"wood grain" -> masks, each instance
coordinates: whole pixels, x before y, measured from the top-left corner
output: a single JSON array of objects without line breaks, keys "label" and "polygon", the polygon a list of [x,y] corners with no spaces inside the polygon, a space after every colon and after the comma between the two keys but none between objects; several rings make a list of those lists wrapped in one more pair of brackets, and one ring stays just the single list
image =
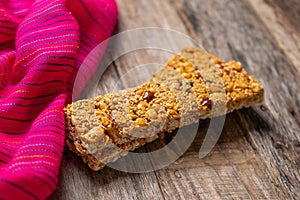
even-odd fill
[{"label": "wood grain", "polygon": [[281,47],[284,52],[286,56],[290,61],[297,69],[298,73],[300,73],[300,26],[299,28],[300,15],[299,11],[300,9],[300,3],[295,1],[278,1],[274,0],[270,1],[256,0],[247,0],[248,4],[252,6],[271,34],[277,42],[279,47]]},{"label": "wood grain", "polygon": [[[214,51],[217,49],[216,53],[223,51],[226,57],[231,57],[240,61],[246,66],[248,71],[260,80],[263,84],[265,88],[265,101],[261,108],[254,106],[255,115],[250,114],[248,109],[244,112],[237,112],[239,123],[244,125],[244,133],[264,166],[266,172],[272,181],[279,195],[283,194],[285,198],[299,198],[299,184],[300,180],[299,171],[299,153],[297,145],[299,141],[299,111],[300,103],[299,88],[295,85],[299,76],[294,66],[289,63],[281,49],[273,39],[273,37],[254,12],[254,11],[241,1],[210,1],[205,4],[205,1],[185,1],[184,5],[184,9],[189,11],[188,13],[194,17],[194,27],[202,27],[197,30],[199,37],[208,39],[203,41],[204,46],[210,51]],[[227,34],[221,34],[215,37],[208,27],[215,27]],[[211,12],[205,12],[208,7]]]},{"label": "wood grain", "polygon": [[[181,158],[166,168],[156,172],[162,188],[165,199],[254,199],[280,199],[276,193],[269,180],[265,174],[252,148],[243,135],[243,132],[237,124],[232,114],[227,116],[225,125],[220,140],[211,153],[203,159],[199,160],[198,153],[209,124],[208,120],[200,122],[198,134],[193,144]],[[153,148],[152,145],[148,145],[148,149]]]},{"label": "wood grain", "polygon": [[281,1],[279,0],[265,0],[265,4],[266,3],[272,7],[275,11],[276,12],[280,12],[280,18],[285,18],[287,24],[283,24],[283,26],[290,25],[294,27],[294,29],[300,32],[299,22],[300,20],[300,14],[299,10],[300,8],[300,4],[298,0]]},{"label": "wood grain", "polygon": [[[166,168],[149,173],[141,174],[132,174],[116,171],[107,167],[99,172],[93,172],[81,163],[80,159],[67,150],[64,154],[61,168],[60,181],[56,191],[49,199],[300,199],[300,193],[300,125],[300,89],[297,84],[300,77],[299,68],[298,48],[295,41],[299,41],[300,37],[296,34],[294,38],[288,37],[288,25],[294,32],[297,28],[291,18],[294,14],[285,15],[285,6],[290,8],[289,12],[295,12],[292,4],[271,0],[264,2],[257,0],[242,1],[238,0],[225,1],[213,0],[168,0],[164,1],[154,0],[118,0],[119,12],[119,24],[117,28],[117,32],[133,28],[155,26],[173,29],[189,35],[199,40],[207,50],[225,59],[235,59],[241,61],[247,71],[263,83],[265,90],[265,100],[263,104],[235,112],[227,116],[221,138],[211,153],[203,159],[198,159],[198,152],[209,124],[209,120],[201,121],[196,139],[192,145],[180,159]],[[128,73],[138,65],[158,60],[158,63],[163,63],[168,54],[151,50],[142,50],[125,55],[115,61],[100,81],[98,93],[104,93],[113,89],[116,82],[116,77],[134,77],[134,73]],[[151,151],[167,143],[168,139],[155,142],[137,150],[142,152]],[[122,83],[124,87],[137,84],[144,80],[142,72],[137,79],[124,79]],[[261,8],[253,3],[263,3]],[[271,18],[272,25],[265,23]],[[285,35],[287,39],[287,44],[282,39]],[[274,27],[281,30],[274,33]],[[265,7],[267,12],[259,12]],[[147,77],[151,70],[143,75]],[[294,46],[287,45],[294,42]],[[140,41],[144,38],[135,38]],[[283,18],[288,24],[282,22]]]},{"label": "wood grain", "polygon": [[[163,197],[161,194],[159,186],[154,173],[136,174],[130,174],[113,170],[114,169],[106,168],[97,173],[90,170],[84,165],[83,165],[81,160],[70,151],[66,151],[64,154],[64,158],[62,162],[62,169],[60,175],[60,180],[57,191],[52,196],[50,199],[142,199],[146,196],[152,199],[162,199]],[[143,193],[139,192],[143,190]]]}]

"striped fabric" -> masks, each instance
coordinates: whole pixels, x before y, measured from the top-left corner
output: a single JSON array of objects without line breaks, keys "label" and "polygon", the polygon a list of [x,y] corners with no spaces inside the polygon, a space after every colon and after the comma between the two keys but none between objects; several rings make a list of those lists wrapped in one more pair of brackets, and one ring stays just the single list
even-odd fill
[{"label": "striped fabric", "polygon": [[74,78],[80,65],[88,53],[99,43],[110,36],[116,23],[117,9],[114,0],[0,0],[0,127],[0,199],[45,199],[55,190],[58,180],[59,167],[62,156],[65,135],[64,128],[65,124],[64,120],[63,107],[70,99]]}]

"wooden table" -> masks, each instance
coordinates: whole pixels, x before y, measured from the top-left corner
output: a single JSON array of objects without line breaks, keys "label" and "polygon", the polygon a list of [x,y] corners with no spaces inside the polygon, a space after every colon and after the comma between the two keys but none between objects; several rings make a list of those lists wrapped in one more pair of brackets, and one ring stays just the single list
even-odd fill
[{"label": "wooden table", "polygon": [[[208,125],[209,121],[200,121],[199,133],[193,144],[181,158],[166,168],[154,172],[138,174],[133,174],[116,171],[107,167],[98,172],[91,171],[71,151],[65,151],[61,167],[60,180],[57,189],[49,199],[190,199],[300,199],[300,64],[300,18],[299,14],[300,4],[298,0],[180,0],[119,0],[119,21],[116,33],[133,28],[154,26],[168,28],[182,32],[201,41],[206,50],[215,54],[224,59],[235,59],[240,61],[248,72],[258,79],[265,87],[265,98],[264,102],[251,108],[233,112],[227,116],[221,138],[210,154],[202,160],[197,157],[203,133]],[[118,60],[114,63],[113,70],[108,70],[109,76],[118,77],[132,66],[135,60],[142,58],[131,55]],[[146,151],[151,148],[151,144],[139,150]],[[111,84],[108,80],[102,86]]]}]

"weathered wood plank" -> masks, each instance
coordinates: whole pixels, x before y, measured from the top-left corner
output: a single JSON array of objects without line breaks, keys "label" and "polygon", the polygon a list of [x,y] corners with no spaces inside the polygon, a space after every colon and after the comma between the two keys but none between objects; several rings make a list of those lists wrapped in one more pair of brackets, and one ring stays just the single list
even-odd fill
[{"label": "weathered wood plank", "polygon": [[50,199],[72,199],[76,200],[91,199],[113,199],[111,200],[120,199],[144,199],[144,197],[155,199],[163,199],[156,177],[154,173],[136,174],[130,174],[118,171],[108,168],[103,169],[99,172],[92,172],[87,166],[83,165],[81,159],[68,150],[64,154],[60,176],[60,181],[56,191],[51,197]]},{"label": "weathered wood plank", "polygon": [[299,11],[300,9],[300,4],[297,0],[293,1],[281,1],[273,0],[269,1],[257,0],[248,0],[248,4],[251,5],[261,19],[269,30],[270,34],[272,34],[284,52],[287,57],[294,66],[296,66],[299,74],[300,72],[300,25],[299,27],[300,15]]},{"label": "weathered wood plank", "polygon": [[[243,130],[238,125],[232,114],[227,116],[222,135],[218,143],[210,154],[206,157],[200,160],[198,156],[198,152],[202,143],[209,124],[208,120],[200,122],[198,134],[193,144],[181,158],[166,168],[156,172],[166,199],[237,199],[278,199],[284,197],[278,196],[269,180],[265,175],[252,148],[248,143],[243,134]],[[152,144],[146,147],[150,150],[157,148],[158,145]]]},{"label": "weathered wood plank", "polygon": [[[265,99],[264,104],[260,107],[254,105],[253,110],[247,110],[235,113],[235,118],[243,129],[243,131],[264,166],[265,171],[270,178],[277,189],[278,195],[282,194],[284,198],[291,198],[298,199],[300,194],[299,185],[300,180],[299,169],[299,143],[300,139],[299,114],[300,103],[299,88],[297,84],[299,78],[299,74],[294,66],[289,63],[284,53],[273,39],[269,32],[252,10],[242,1],[183,1],[184,9],[196,28],[199,37],[203,39],[204,46],[210,51],[239,60],[246,66],[247,70],[261,81],[265,87]],[[222,34],[216,34],[217,31]]]},{"label": "weathered wood plank", "polygon": [[185,33],[187,32],[185,25],[181,22],[180,18],[177,14],[177,11],[170,5],[168,1],[163,1],[155,0],[151,1],[143,0],[138,1],[134,0],[118,0],[120,18],[119,19],[119,31],[136,28],[153,27],[160,27],[169,28]]},{"label": "weathered wood plank", "polygon": [[[195,155],[192,157],[186,157],[184,154],[184,158],[190,165],[185,165],[180,169],[176,169],[177,171],[184,170],[190,173],[182,173],[186,175],[181,181],[181,186],[178,188],[172,186],[174,183],[167,181],[169,176],[169,168],[165,170],[160,170],[155,173],[160,177],[165,177],[166,181],[159,179],[165,198],[174,198],[173,195],[177,194],[179,199],[185,197],[186,199],[190,198],[191,194],[196,194],[195,199],[200,196],[205,197],[205,195],[213,195],[210,197],[221,198],[229,198],[234,197],[234,195],[241,197],[256,198],[266,198],[271,197],[274,199],[279,197],[274,192],[269,181],[260,168],[258,161],[254,159],[252,162],[246,162],[246,164],[241,167],[235,166],[229,162],[228,162],[220,167],[225,169],[211,173],[211,166],[202,166],[201,171],[204,176],[209,177],[206,181],[211,182],[215,185],[215,190],[218,191],[218,185],[226,185],[229,183],[224,183],[219,179],[214,178],[216,175],[221,177],[225,175],[232,177],[233,182],[231,188],[240,188],[240,190],[235,192],[225,188],[223,196],[211,194],[209,189],[205,189],[208,184],[204,181],[200,183],[196,178],[194,183],[191,183],[190,177],[197,177],[198,170],[193,170],[193,167],[187,167],[197,164],[202,163],[199,159],[195,159]],[[174,20],[175,16],[181,17],[177,19],[183,19],[174,8],[171,2],[162,1],[165,3],[161,3],[157,6],[161,8],[156,11],[156,14],[164,16],[164,20],[169,19],[170,23]],[[153,8],[149,6],[149,2],[146,7],[143,1],[130,1],[134,7],[139,9],[139,12],[135,12],[135,17],[141,21],[145,19],[143,25],[147,26],[149,24],[153,23],[153,21],[149,22],[146,20],[149,12],[151,13]],[[249,151],[241,150],[243,157],[251,157],[251,154],[255,159],[255,154],[250,147]],[[253,169],[257,169],[257,173],[252,175],[253,179],[248,178]],[[247,141],[243,140],[243,144],[238,146],[247,147]],[[221,158],[226,161],[227,154],[223,155],[221,153]],[[200,195],[199,187],[203,187],[203,195]],[[134,63],[134,59],[132,60],[127,60],[126,63]],[[195,184],[199,186],[191,189],[190,186]],[[155,8],[158,1],[152,1]],[[122,1],[125,5],[129,4],[128,1]],[[237,134],[243,137],[241,131]],[[249,174],[244,174],[244,172],[248,170]],[[143,13],[143,15],[137,15],[136,13]],[[121,71],[126,69],[122,69],[122,65],[117,65],[121,67]],[[122,23],[123,28],[127,26]],[[240,178],[245,181],[241,183]],[[187,27],[185,31],[189,30]],[[261,184],[257,184],[258,181]]]},{"label": "weathered wood plank", "polygon": [[[248,199],[276,199],[297,198],[300,192],[296,189],[299,185],[299,131],[300,118],[299,111],[300,103],[299,99],[300,90],[295,84],[299,76],[290,65],[277,43],[267,30],[264,25],[244,1],[193,0],[185,1],[174,0],[164,1],[155,0],[151,1],[143,0],[118,0],[119,10],[119,21],[118,32],[133,28],[152,26],[158,26],[172,29],[188,34],[193,37],[198,36],[208,51],[212,52],[225,59],[230,59],[234,58],[246,65],[246,69],[263,83],[266,89],[266,99],[264,104],[255,106],[251,109],[245,109],[227,116],[225,126],[220,140],[212,152],[201,161],[198,157],[198,152],[208,125],[208,121],[201,121],[198,135],[194,143],[180,159],[166,168],[152,173],[140,174],[130,174],[116,171],[107,167],[99,172],[92,172],[74,155],[70,152],[65,152],[62,167],[59,186],[57,190],[50,199],[231,199],[235,198]],[[130,53],[115,61],[101,81],[99,92],[110,91],[116,83],[116,78],[124,76],[138,65],[152,61],[157,56],[157,52],[147,50],[136,53]],[[144,78],[142,73],[139,79],[124,80],[124,86],[138,84]],[[138,151],[153,150],[165,141],[158,141]],[[159,64],[164,61],[165,55],[160,55]],[[144,38],[135,38],[140,41]]]},{"label": "weathered wood plank", "polygon": [[[280,12],[280,16],[278,16],[279,18],[284,17],[282,18],[286,18],[286,23],[289,23],[289,25],[293,26],[296,31],[300,32],[299,22],[300,20],[300,11],[299,13],[300,8],[300,4],[298,0],[280,1],[282,0],[265,0],[264,2],[268,4],[272,7],[277,11]],[[286,24],[281,24],[284,25]]]}]

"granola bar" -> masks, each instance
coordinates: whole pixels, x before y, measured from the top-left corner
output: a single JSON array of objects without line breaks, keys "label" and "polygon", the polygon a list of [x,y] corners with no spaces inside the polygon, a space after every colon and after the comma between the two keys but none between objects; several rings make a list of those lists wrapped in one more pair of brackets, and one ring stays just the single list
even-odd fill
[{"label": "granola bar", "polygon": [[[232,112],[235,109],[239,109],[243,107],[248,107],[263,100],[263,89],[262,85],[244,70],[240,62],[234,61],[226,62],[213,55],[194,47],[186,47],[177,55],[170,59],[162,69],[156,72],[154,76],[150,81],[162,83],[163,85],[170,86],[176,84],[180,78],[184,77],[184,80],[192,85],[192,91],[196,98],[200,114],[200,119],[203,119],[217,116],[225,114],[219,107],[226,104],[226,113]],[[215,112],[211,113],[213,103],[215,107]],[[176,78],[178,71],[182,77]]]},{"label": "granola bar", "polygon": [[262,101],[263,97],[263,88],[254,78],[248,75],[239,62],[234,61],[226,62],[210,54],[204,52],[194,47],[187,47],[168,61],[164,67],[156,73],[150,81],[140,86],[119,91],[119,92],[105,95],[86,100],[81,100],[69,105],[65,108],[66,120],[66,129],[68,133],[67,145],[73,151],[83,158],[83,161],[88,163],[89,167],[94,170],[98,170],[104,167],[106,163],[114,161],[120,157],[148,142],[152,142],[159,137],[164,137],[165,132],[171,132],[177,128],[195,123],[200,119],[222,115],[235,109],[238,109],[244,106],[248,107],[255,103]]},{"label": "granola bar", "polygon": [[180,114],[175,110],[179,106],[176,98],[168,88],[162,87],[156,83],[146,83],[138,87],[123,90],[113,94],[108,94],[91,99],[85,100],[81,100],[69,105],[65,108],[68,135],[67,144],[71,150],[83,157],[84,162],[88,162],[89,167],[95,170],[101,169],[104,165],[103,163],[113,162],[118,158],[127,154],[128,151],[133,150],[143,145],[148,142],[151,142],[159,137],[163,137],[164,132],[170,132],[179,127]]}]

